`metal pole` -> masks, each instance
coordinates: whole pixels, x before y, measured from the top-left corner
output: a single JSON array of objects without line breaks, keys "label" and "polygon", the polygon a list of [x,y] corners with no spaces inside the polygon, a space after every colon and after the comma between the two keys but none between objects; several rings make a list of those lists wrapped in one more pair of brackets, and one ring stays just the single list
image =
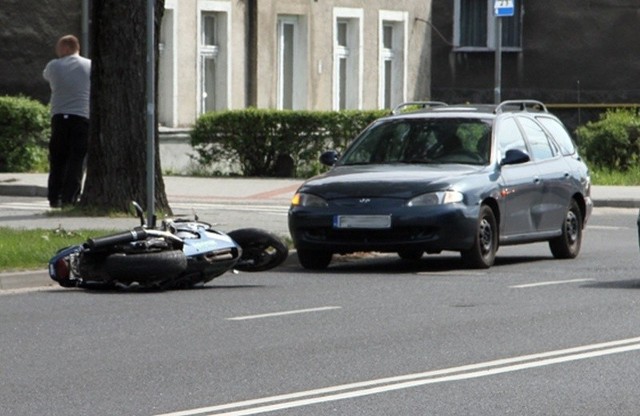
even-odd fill
[{"label": "metal pole", "polygon": [[89,21],[90,23],[90,4],[89,0],[82,0],[82,19],[81,28],[82,32],[81,39],[81,51],[83,56],[89,58],[90,56]]},{"label": "metal pole", "polygon": [[494,16],[495,22],[495,63],[494,72],[495,70],[494,79],[494,103],[498,105],[501,101],[501,84],[502,62],[502,20],[499,16]]},{"label": "metal pole", "polygon": [[146,162],[147,182],[147,222],[149,227],[155,227],[155,190],[154,186],[155,182],[155,23],[155,0],[147,0],[147,62],[146,81],[147,103],[146,111],[147,131],[147,158]]}]

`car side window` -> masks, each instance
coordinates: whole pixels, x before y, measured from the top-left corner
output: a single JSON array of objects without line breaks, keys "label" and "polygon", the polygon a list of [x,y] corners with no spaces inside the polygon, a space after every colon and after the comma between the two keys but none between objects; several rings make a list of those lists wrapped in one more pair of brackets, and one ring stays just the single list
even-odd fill
[{"label": "car side window", "polygon": [[547,135],[540,125],[528,118],[524,117],[518,117],[518,121],[523,128],[531,149],[533,159],[538,160],[550,159],[556,155]]},{"label": "car side window", "polygon": [[507,151],[513,149],[520,150],[528,154],[528,150],[523,136],[517,124],[513,118],[506,118],[499,121],[496,132],[498,140],[498,144],[500,151],[500,159],[504,158]]},{"label": "car side window", "polygon": [[554,118],[548,117],[540,116],[536,118],[551,134],[560,147],[563,155],[570,155],[576,153],[576,147],[571,137],[562,123]]}]

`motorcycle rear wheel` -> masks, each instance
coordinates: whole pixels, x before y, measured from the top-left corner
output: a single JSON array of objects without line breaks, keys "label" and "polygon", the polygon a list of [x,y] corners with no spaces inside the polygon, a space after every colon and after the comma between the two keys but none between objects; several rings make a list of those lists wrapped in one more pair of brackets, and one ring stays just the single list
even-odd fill
[{"label": "motorcycle rear wheel", "polygon": [[288,258],[288,248],[282,240],[273,234],[261,229],[253,228],[246,228],[232,231],[227,233],[242,249],[242,255],[240,259],[233,268],[241,271],[252,272],[264,271],[272,269],[283,263]]}]

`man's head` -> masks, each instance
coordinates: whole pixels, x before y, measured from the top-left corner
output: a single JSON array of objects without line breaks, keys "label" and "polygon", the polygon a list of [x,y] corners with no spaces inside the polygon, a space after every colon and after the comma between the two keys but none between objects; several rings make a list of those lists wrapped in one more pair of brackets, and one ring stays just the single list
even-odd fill
[{"label": "man's head", "polygon": [[80,45],[78,39],[73,35],[65,35],[59,39],[56,45],[56,50],[57,56],[61,58],[67,56],[79,53]]}]

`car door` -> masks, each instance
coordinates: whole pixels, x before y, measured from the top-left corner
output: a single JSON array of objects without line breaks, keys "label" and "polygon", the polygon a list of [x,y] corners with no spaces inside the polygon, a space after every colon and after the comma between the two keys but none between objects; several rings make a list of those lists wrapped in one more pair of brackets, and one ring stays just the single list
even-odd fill
[{"label": "car door", "polygon": [[537,206],[532,214],[537,232],[546,232],[559,230],[564,220],[572,194],[571,177],[570,167],[561,155],[560,150],[550,138],[542,127],[534,120],[526,116],[518,116],[517,120],[523,129],[530,148],[533,161],[538,171],[542,192],[542,203]]},{"label": "car door", "polygon": [[[500,193],[503,203],[503,211],[501,217],[500,235],[502,240],[506,242],[535,232],[537,227],[536,220],[533,214],[538,208],[542,201],[542,191],[537,168],[533,162],[529,161],[525,163],[501,165],[500,170],[501,180]],[[496,124],[496,138],[499,154],[499,160],[503,160],[507,151],[513,149],[520,150],[528,154],[530,153],[521,130],[513,117],[508,116],[498,120]]]}]

